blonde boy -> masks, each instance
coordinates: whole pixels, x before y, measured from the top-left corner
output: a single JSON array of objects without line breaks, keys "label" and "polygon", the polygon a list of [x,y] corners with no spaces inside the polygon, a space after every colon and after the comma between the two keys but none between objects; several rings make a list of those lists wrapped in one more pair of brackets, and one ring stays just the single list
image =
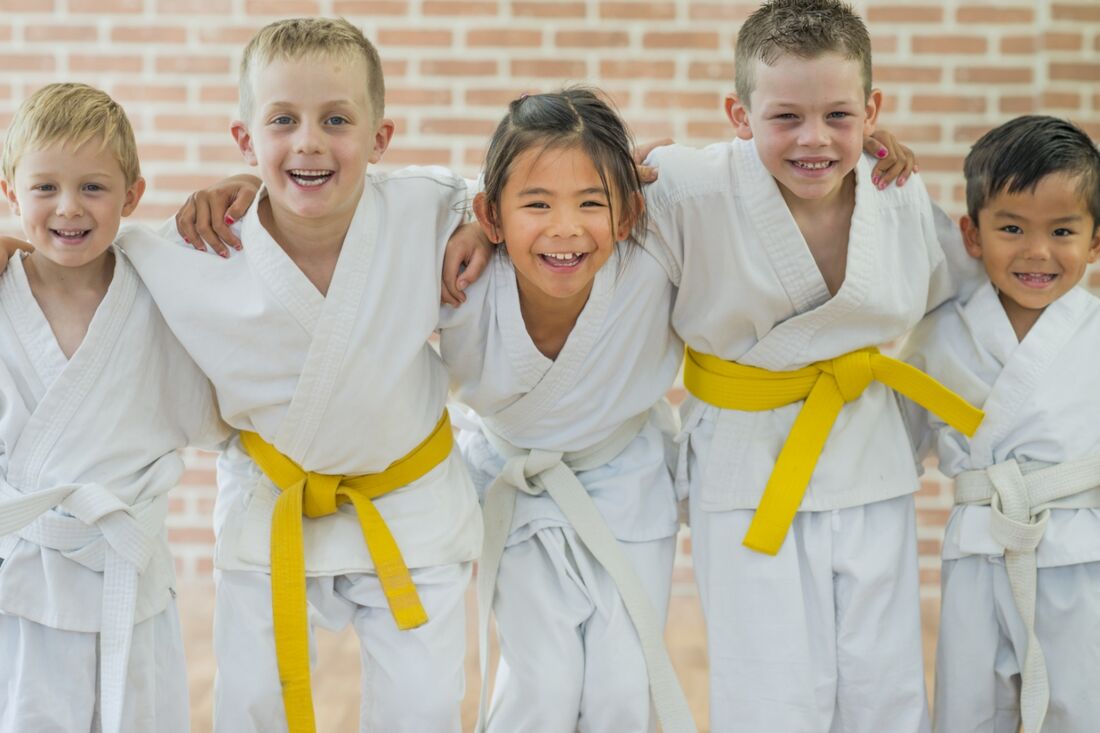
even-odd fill
[{"label": "blonde boy", "polygon": [[942,472],[955,478],[956,501],[943,542],[942,602],[936,678],[935,727],[942,732],[989,730],[1078,733],[1095,730],[1100,716],[1100,701],[1093,693],[1100,681],[1100,509],[1100,393],[1092,387],[1100,348],[1100,301],[1079,286],[1088,265],[1100,258],[1100,151],[1084,132],[1065,120],[1031,115],[1005,123],[978,139],[965,161],[968,214],[960,221],[968,253],[982,262],[988,278],[968,300],[943,305],[921,323],[905,346],[911,361],[984,408],[988,417],[969,440],[936,418],[913,410],[914,436],[936,451]]},{"label": "blonde boy", "polygon": [[235,229],[245,247],[223,259],[149,240],[128,242],[126,247],[170,324],[217,389],[224,419],[239,431],[218,463],[215,640],[218,674],[215,692],[215,729],[232,733],[313,730],[308,647],[313,623],[336,630],[352,623],[362,643],[362,729],[399,731],[457,731],[464,686],[464,594],[482,535],[477,499],[459,454],[453,450],[445,411],[448,376],[428,341],[438,321],[440,267],[446,239],[461,220],[466,193],[464,181],[429,169],[409,169],[393,175],[365,174],[388,147],[395,125],[384,117],[382,72],[377,53],[358,29],[343,20],[299,19],[276,22],[259,31],[245,50],[241,70],[241,116],[231,130],[246,162],[258,168],[264,187]]},{"label": "blonde boy", "polygon": [[661,147],[648,159],[661,173],[647,194],[650,228],[645,245],[664,252],[679,288],[671,319],[688,346],[680,479],[688,486],[695,566],[708,626],[712,728],[719,731],[923,731],[929,729],[922,665],[913,491],[918,487],[907,437],[892,388],[916,391],[936,410],[954,410],[956,424],[971,432],[981,414],[869,348],[903,335],[927,311],[955,291],[945,254],[966,260],[949,222],[939,220],[919,179],[882,191],[860,149],[864,135],[873,131],[883,96],[870,85],[870,43],[866,27],[848,6],[834,0],[776,0],[762,6],[744,23],[737,40],[736,91],[725,102],[738,139],[699,150]]},{"label": "blonde boy", "polygon": [[135,210],[144,190],[131,128],[121,107],[101,91],[79,84],[52,84],[34,93],[17,111],[4,142],[1,187],[35,251],[15,254],[0,279],[0,650],[0,731],[189,731],[189,710],[182,644],[175,603],[173,566],[165,536],[166,495],[184,471],[178,450],[191,443],[214,444],[224,438],[209,384],[169,331],[131,265],[114,245],[121,218]]}]

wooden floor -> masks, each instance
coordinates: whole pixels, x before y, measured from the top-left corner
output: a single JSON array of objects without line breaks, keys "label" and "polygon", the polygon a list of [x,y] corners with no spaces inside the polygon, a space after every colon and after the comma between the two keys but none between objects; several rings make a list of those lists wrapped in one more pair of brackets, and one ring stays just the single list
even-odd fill
[{"label": "wooden floor", "polygon": [[[353,733],[357,732],[359,663],[357,640],[350,629],[338,634],[318,631],[319,664],[314,677],[314,689],[319,733]],[[207,733],[211,730],[214,666],[212,643],[213,587],[208,583],[180,586],[177,599],[183,624],[189,671],[192,718],[192,730],[196,733]],[[709,732],[707,708],[706,659],[703,619],[697,595],[692,593],[673,596],[670,607],[667,638],[672,659],[685,690],[701,733]],[[468,615],[467,694],[463,709],[464,730],[471,730],[475,719],[479,684],[476,655],[476,636],[473,591],[472,587],[468,597]],[[938,604],[933,600],[925,603],[923,608],[926,673],[931,691],[931,661],[934,650]]]}]

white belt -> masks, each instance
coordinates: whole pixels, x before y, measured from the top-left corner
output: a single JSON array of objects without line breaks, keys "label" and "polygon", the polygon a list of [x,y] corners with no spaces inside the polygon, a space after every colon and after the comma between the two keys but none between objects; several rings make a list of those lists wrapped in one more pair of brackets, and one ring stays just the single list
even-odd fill
[{"label": "white belt", "polygon": [[648,672],[651,697],[664,733],[695,733],[696,727],[664,644],[660,623],[642,584],[585,488],[576,477],[575,471],[590,470],[610,462],[624,450],[646,424],[650,412],[645,412],[628,421],[604,441],[585,450],[570,453],[519,449],[482,426],[482,431],[493,447],[507,459],[504,469],[487,490],[484,503],[485,537],[478,570],[479,642],[482,679],[477,731],[484,732],[487,716],[488,624],[500,561],[511,529],[517,490],[533,496],[546,492],[553,498],[580,539],[613,580],[638,634]]},{"label": "white belt", "polygon": [[[103,733],[117,733],[121,731],[126,679],[135,613],[139,575],[148,563],[159,542],[159,533],[167,514],[167,498],[163,495],[130,507],[104,486],[97,484],[71,484],[24,494],[0,478],[0,536],[15,533],[24,540],[55,550],[86,567],[104,573],[100,641],[100,703]],[[72,518],[50,510],[56,507],[66,510]]]},{"label": "white belt", "polygon": [[982,470],[963,472],[956,477],[955,504],[991,505],[991,533],[994,540],[1005,547],[1005,565],[1015,604],[1027,630],[1028,647],[1021,671],[1021,716],[1025,733],[1039,733],[1049,705],[1049,686],[1044,656],[1035,634],[1035,618],[1037,571],[1036,549],[1043,536],[1051,508],[1100,508],[1100,455],[1060,464],[1007,461]]}]

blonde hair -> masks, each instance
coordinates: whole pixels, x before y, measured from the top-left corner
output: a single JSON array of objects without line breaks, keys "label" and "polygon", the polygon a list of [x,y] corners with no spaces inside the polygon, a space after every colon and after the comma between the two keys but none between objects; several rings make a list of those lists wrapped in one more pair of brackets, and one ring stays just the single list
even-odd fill
[{"label": "blonde hair", "polygon": [[10,182],[14,177],[15,169],[21,157],[27,150],[47,148],[56,143],[70,144],[77,148],[97,138],[101,141],[99,150],[109,149],[117,160],[125,177],[127,187],[131,186],[141,177],[136,143],[131,125],[122,107],[103,91],[81,83],[54,83],[39,89],[21,104],[12,120],[4,143],[1,161],[4,178]]},{"label": "blonde hair", "polygon": [[251,76],[252,72],[275,60],[296,60],[309,57],[328,57],[363,58],[367,72],[365,81],[370,105],[376,121],[382,118],[384,110],[384,81],[380,58],[377,50],[358,28],[343,18],[297,18],[278,21],[265,26],[253,37],[245,48],[240,67],[239,98],[241,119],[250,122],[255,102]]}]

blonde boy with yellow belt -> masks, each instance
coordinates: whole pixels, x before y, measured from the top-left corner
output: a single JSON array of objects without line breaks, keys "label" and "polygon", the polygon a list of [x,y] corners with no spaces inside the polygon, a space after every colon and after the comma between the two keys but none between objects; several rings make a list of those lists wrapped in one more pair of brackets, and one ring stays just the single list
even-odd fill
[{"label": "blonde boy with yellow belt", "polygon": [[913,494],[918,482],[894,390],[910,394],[965,432],[972,432],[982,415],[923,375],[877,353],[873,347],[900,337],[932,307],[956,292],[947,261],[967,259],[949,221],[934,209],[919,178],[884,191],[861,152],[863,136],[873,130],[883,96],[871,87],[870,43],[866,28],[849,7],[833,0],[774,0],[748,18],[737,37],[736,90],[725,102],[738,139],[701,149],[660,148],[646,161],[660,169],[659,181],[647,190],[650,229],[645,246],[664,254],[679,290],[671,319],[688,347],[680,478],[689,488],[694,560],[708,628],[713,731],[853,731],[905,733],[929,730],[922,664]]},{"label": "blonde boy with yellow belt", "polygon": [[457,732],[464,685],[464,594],[482,536],[477,498],[452,440],[444,408],[449,379],[428,341],[438,320],[442,253],[448,236],[460,222],[466,194],[464,181],[433,169],[410,169],[391,175],[365,174],[387,149],[395,125],[383,116],[383,79],[377,52],[357,28],[342,20],[300,19],[276,22],[261,30],[245,49],[241,73],[241,118],[231,129],[247,163],[258,167],[264,187],[235,229],[245,247],[222,258],[152,240],[128,241],[125,248],[175,333],[215,385],[225,420],[240,432],[219,461],[216,511],[215,730],[234,733],[315,730],[309,680],[311,628],[353,625],[362,643],[362,730]]}]

